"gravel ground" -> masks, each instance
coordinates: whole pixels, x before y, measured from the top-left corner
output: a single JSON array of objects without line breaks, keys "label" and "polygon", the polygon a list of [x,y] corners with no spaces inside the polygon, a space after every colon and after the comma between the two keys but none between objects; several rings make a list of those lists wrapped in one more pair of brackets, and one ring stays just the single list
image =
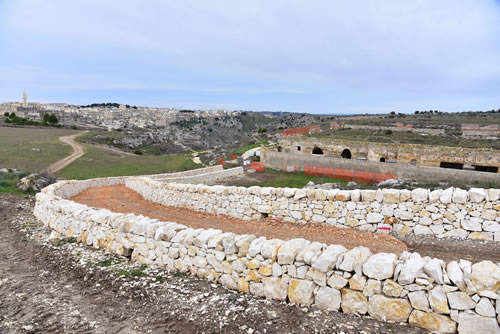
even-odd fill
[{"label": "gravel ground", "polygon": [[428,333],[424,330],[401,324],[386,324],[366,317],[362,318],[337,312],[329,312],[272,301],[232,291],[199,279],[133,264],[126,259],[108,254],[101,250],[86,247],[69,239],[52,243],[48,241],[49,231],[39,224],[32,215],[34,199],[0,194],[0,333],[250,333]]}]

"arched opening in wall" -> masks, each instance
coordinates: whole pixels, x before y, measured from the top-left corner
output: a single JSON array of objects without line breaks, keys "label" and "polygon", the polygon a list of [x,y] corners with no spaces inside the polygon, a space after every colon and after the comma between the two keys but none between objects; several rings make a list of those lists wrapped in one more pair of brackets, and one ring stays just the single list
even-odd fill
[{"label": "arched opening in wall", "polygon": [[410,164],[413,165],[417,165],[417,160],[414,159],[410,161]]},{"label": "arched opening in wall", "polygon": [[351,156],[351,151],[348,149],[344,149],[341,155],[342,158],[347,159],[351,159],[352,155]]},{"label": "arched opening in wall", "polygon": [[280,146],[278,146],[277,149],[278,152],[282,152],[282,147]]},{"label": "arched opening in wall", "polygon": [[463,164],[459,163],[441,162],[440,165],[441,168],[458,169],[463,169]]},{"label": "arched opening in wall", "polygon": [[312,153],[313,154],[319,155],[323,155],[324,154],[322,149],[318,147],[314,147]]},{"label": "arched opening in wall", "polygon": [[297,146],[297,151],[301,151],[301,146]]},{"label": "arched opening in wall", "polygon": [[385,157],[381,157],[380,160],[380,162],[386,162],[386,158]]}]

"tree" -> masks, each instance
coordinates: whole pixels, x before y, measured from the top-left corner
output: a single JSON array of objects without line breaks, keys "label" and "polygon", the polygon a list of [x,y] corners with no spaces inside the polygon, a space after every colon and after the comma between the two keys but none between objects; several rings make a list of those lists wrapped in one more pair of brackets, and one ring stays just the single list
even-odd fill
[{"label": "tree", "polygon": [[56,115],[54,114],[48,114],[48,113],[44,115],[43,121],[48,123],[52,125],[54,125],[58,123],[58,120]]},{"label": "tree", "polygon": [[4,115],[6,117],[10,116],[9,115],[9,112],[5,112]]}]

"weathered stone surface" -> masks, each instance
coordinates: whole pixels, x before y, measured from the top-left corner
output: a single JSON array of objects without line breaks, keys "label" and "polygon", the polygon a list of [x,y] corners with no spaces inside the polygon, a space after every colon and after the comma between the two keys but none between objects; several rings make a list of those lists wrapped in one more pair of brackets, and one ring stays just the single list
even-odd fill
[{"label": "weathered stone surface", "polygon": [[380,321],[402,322],[406,322],[412,310],[410,303],[405,299],[389,298],[382,295],[375,295],[369,298],[368,314],[374,318]]},{"label": "weathered stone surface", "polygon": [[302,250],[310,244],[310,241],[300,238],[294,239],[289,240],[282,244],[278,251],[277,256],[278,263],[282,265],[287,264],[293,264],[295,260],[296,255]]},{"label": "weathered stone surface", "polygon": [[366,277],[355,274],[349,280],[349,288],[353,290],[363,291],[364,287],[366,283]]},{"label": "weathered stone surface", "polygon": [[453,192],[453,188],[451,186],[450,188],[443,190],[440,195],[439,199],[441,203],[446,204],[451,203],[452,199]]},{"label": "weathered stone surface", "polygon": [[455,229],[447,232],[443,234],[443,237],[448,238],[456,238],[463,239],[467,238],[468,232],[464,230],[459,229]]},{"label": "weathered stone surface", "polygon": [[341,294],[339,290],[328,287],[321,287],[316,294],[315,301],[314,305],[318,306],[319,308],[324,309],[330,311],[338,311],[340,308],[342,297],[341,299]]},{"label": "weathered stone surface", "polygon": [[443,289],[443,287],[438,285],[439,286],[434,287],[430,292],[429,290],[428,297],[429,303],[433,311],[440,314],[449,314],[450,310],[448,306],[447,297]]},{"label": "weathered stone surface", "polygon": [[428,275],[430,277],[438,284],[442,284],[444,283],[443,278],[443,272],[440,263],[441,262],[437,259],[433,259],[428,262],[428,263],[424,265],[424,273]]},{"label": "weathered stone surface", "polygon": [[348,280],[341,276],[336,274],[332,274],[332,276],[327,280],[328,285],[335,289],[337,289],[339,290],[343,288],[347,285],[348,281]]},{"label": "weathered stone surface", "polygon": [[473,202],[478,203],[483,201],[486,197],[486,192],[484,189],[480,188],[470,188],[468,193],[470,201]]},{"label": "weathered stone surface", "polygon": [[476,263],[472,265],[472,269],[471,280],[475,287],[479,290],[489,290],[495,292],[500,288],[500,269],[497,265],[490,261],[481,261],[483,262]]},{"label": "weathered stone surface", "polygon": [[313,242],[307,246],[302,250],[299,252],[296,258],[297,261],[306,263],[307,264],[311,264],[312,261],[321,253],[323,246],[321,243],[317,242]]},{"label": "weathered stone surface", "polygon": [[434,234],[431,229],[427,226],[418,225],[414,227],[414,234],[417,235],[430,235]]},{"label": "weathered stone surface", "polygon": [[347,251],[347,249],[340,245],[329,245],[326,249],[318,258],[312,265],[313,268],[319,270],[323,272],[327,272],[331,270],[335,267],[338,257]]},{"label": "weathered stone surface", "polygon": [[464,281],[464,278],[463,273],[459,265],[456,261],[452,261],[447,264],[447,265],[446,269],[448,277],[460,290],[465,290],[466,288]]},{"label": "weathered stone surface", "polygon": [[290,302],[298,304],[303,304],[310,305],[313,303],[314,299],[313,293],[315,286],[313,282],[305,280],[291,279],[289,284],[288,291],[288,295]]},{"label": "weathered stone surface", "polygon": [[382,286],[381,281],[380,281],[373,279],[369,279],[365,285],[365,286],[363,290],[363,295],[370,297],[376,294],[380,294],[382,291]]},{"label": "weathered stone surface", "polygon": [[248,253],[247,253],[250,257],[254,257],[258,254],[260,254],[262,247],[266,240],[267,240],[266,237],[259,237],[251,242],[249,247],[248,249]]},{"label": "weathered stone surface", "polygon": [[269,299],[286,300],[288,289],[288,284],[284,282],[281,278],[269,277],[263,277],[262,281],[264,285],[264,296]]},{"label": "weathered stone surface", "polygon": [[366,314],[368,311],[368,300],[361,292],[352,290],[347,288],[341,289],[342,295],[342,302],[341,306],[344,313],[352,313],[360,315]]},{"label": "weathered stone surface", "polygon": [[409,259],[405,261],[402,268],[398,278],[398,282],[403,285],[410,284],[414,282],[416,277],[423,272],[424,262],[420,255],[417,253],[412,253]]},{"label": "weathered stone surface", "polygon": [[397,283],[392,280],[388,279],[384,281],[383,288],[383,293],[387,296],[392,297],[396,297],[400,298],[403,287]]},{"label": "weathered stone surface", "polygon": [[423,311],[428,311],[429,309],[429,303],[427,297],[427,293],[424,291],[416,291],[408,293],[408,297],[413,308]]},{"label": "weathered stone surface", "polygon": [[225,287],[231,289],[236,290],[238,289],[238,285],[237,281],[233,276],[228,274],[225,274],[220,277],[219,282]]},{"label": "weathered stone surface", "polygon": [[342,263],[337,267],[341,270],[350,272],[355,271],[357,275],[362,275],[362,266],[366,261],[372,254],[370,250],[366,247],[357,247],[345,252]]},{"label": "weathered stone surface", "polygon": [[[477,304],[475,310],[479,315],[487,317],[495,317],[496,315],[495,309],[492,304],[488,298],[481,298],[481,299]],[[500,302],[496,302],[499,303],[500,303]]]},{"label": "weathered stone surface", "polygon": [[415,202],[422,202],[427,201],[428,197],[428,189],[418,188],[413,190],[412,189],[411,195],[412,201]]},{"label": "weathered stone surface", "polygon": [[396,189],[383,189],[383,202],[389,204],[395,203],[399,203],[400,199],[400,191]]},{"label": "weathered stone surface", "polygon": [[479,315],[470,314],[462,311],[459,315],[458,326],[458,332],[461,334],[485,334],[487,333],[496,334],[500,333],[500,326],[495,318],[484,317]]},{"label": "weathered stone surface", "polygon": [[279,239],[271,239],[264,241],[264,242],[261,249],[261,253],[264,258],[275,259],[277,256],[278,251],[281,246],[281,245],[285,242]]},{"label": "weathered stone surface", "polygon": [[474,231],[478,232],[482,231],[482,227],[481,223],[475,220],[471,219],[466,219],[461,222],[461,224],[462,228],[468,231]]},{"label": "weathered stone surface", "polygon": [[414,310],[410,315],[409,320],[409,324],[413,326],[420,327],[432,331],[440,333],[449,333],[451,334],[456,333],[456,323],[447,316],[442,315],[434,313],[428,313],[417,310]]},{"label": "weathered stone surface", "polygon": [[384,218],[384,216],[383,216],[379,213],[374,212],[370,212],[369,214],[368,212],[366,219],[368,223],[377,223],[381,222]]},{"label": "weathered stone surface", "polygon": [[464,292],[458,291],[460,292],[452,292],[447,294],[448,299],[450,307],[453,309],[462,310],[470,309],[474,309],[476,307],[476,303]]},{"label": "weathered stone surface", "polygon": [[383,280],[392,277],[394,273],[394,265],[397,258],[395,254],[385,253],[377,253],[377,254],[370,256],[367,261],[363,265],[363,273],[370,278],[374,278],[379,280]]},{"label": "weathered stone surface", "polygon": [[363,202],[371,202],[375,200],[376,196],[376,191],[374,190],[361,190],[361,198]]},{"label": "weathered stone surface", "polygon": [[453,203],[459,203],[461,204],[466,203],[467,199],[467,191],[459,188],[455,188],[453,194],[452,199]]}]

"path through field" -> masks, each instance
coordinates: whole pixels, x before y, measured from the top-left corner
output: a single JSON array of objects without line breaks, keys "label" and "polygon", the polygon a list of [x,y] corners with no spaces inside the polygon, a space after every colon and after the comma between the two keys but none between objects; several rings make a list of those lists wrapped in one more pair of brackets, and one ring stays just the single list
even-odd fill
[{"label": "path through field", "polygon": [[84,155],[83,147],[79,144],[74,141],[76,137],[87,132],[88,131],[84,131],[73,135],[60,137],[59,140],[65,144],[70,145],[73,149],[73,153],[69,156],[58,161],[48,167],[43,171],[52,174],[53,174],[62,169],[77,159]]}]

